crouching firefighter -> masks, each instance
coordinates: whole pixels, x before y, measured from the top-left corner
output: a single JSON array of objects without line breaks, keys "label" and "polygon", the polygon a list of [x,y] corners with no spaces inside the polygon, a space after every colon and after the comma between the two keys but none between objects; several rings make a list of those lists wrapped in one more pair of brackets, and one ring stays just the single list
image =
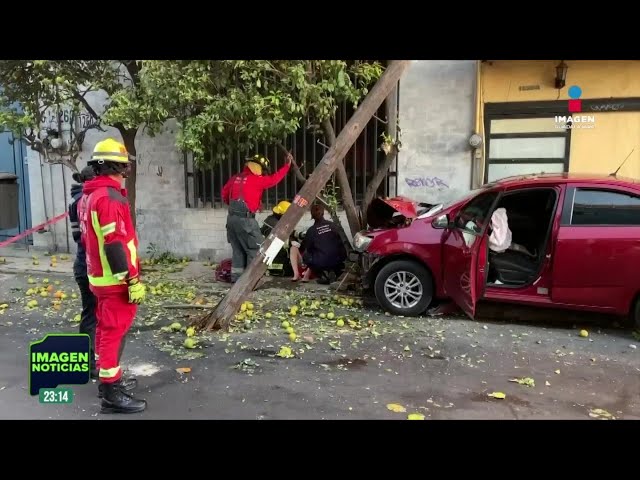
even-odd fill
[{"label": "crouching firefighter", "polygon": [[261,200],[264,190],[275,186],[287,175],[294,157],[290,154],[287,154],[284,165],[275,173],[271,175],[263,175],[263,171],[269,170],[269,161],[265,157],[258,155],[248,158],[242,172],[230,178],[223,188],[222,195],[223,200],[229,207],[226,227],[228,240],[232,248],[232,262],[231,281],[235,282],[257,255],[260,245],[264,240],[260,227],[255,218],[255,214],[260,210]]},{"label": "crouching firefighter", "polygon": [[139,279],[138,240],[132,221],[126,190],[122,188],[122,183],[130,171],[129,156],[125,146],[111,138],[97,143],[88,164],[93,167],[96,177],[84,183],[82,196],[78,210],[82,239],[86,252],[87,270],[90,287],[97,300],[96,365],[99,370],[99,396],[102,400],[102,413],[131,413],[143,411],[146,407],[146,401],[134,398],[129,392],[138,385],[135,379],[123,380],[120,362],[126,335],[132,325],[137,312],[137,306],[145,299],[145,287]]}]

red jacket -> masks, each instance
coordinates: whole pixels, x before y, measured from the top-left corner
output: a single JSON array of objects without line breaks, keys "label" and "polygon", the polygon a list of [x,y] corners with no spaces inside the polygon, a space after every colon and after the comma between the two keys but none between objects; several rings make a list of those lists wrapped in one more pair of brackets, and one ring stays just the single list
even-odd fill
[{"label": "red jacket", "polygon": [[87,271],[91,288],[95,293],[126,290],[128,280],[139,276],[138,239],[132,222],[127,194],[117,181],[105,176],[100,176],[84,183],[83,193],[78,210],[78,214],[81,232],[81,240],[86,250]]},{"label": "red jacket", "polygon": [[290,168],[290,164],[287,163],[272,175],[260,176],[253,174],[249,168],[245,166],[241,174],[232,176],[223,188],[222,193],[223,202],[228,205],[231,200],[238,200],[241,192],[247,206],[252,213],[256,213],[261,208],[261,200],[264,190],[272,187],[278,184],[286,175]]}]

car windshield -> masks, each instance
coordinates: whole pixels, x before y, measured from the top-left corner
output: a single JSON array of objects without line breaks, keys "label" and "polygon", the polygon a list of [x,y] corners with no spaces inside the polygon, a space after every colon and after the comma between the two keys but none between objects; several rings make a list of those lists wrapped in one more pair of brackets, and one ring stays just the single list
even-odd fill
[{"label": "car windshield", "polygon": [[418,219],[426,218],[434,215],[440,211],[444,210],[459,202],[467,200],[473,197],[484,190],[492,186],[490,183],[476,189],[467,192],[463,195],[453,200],[446,203],[442,203],[434,205],[426,211],[420,213]]}]

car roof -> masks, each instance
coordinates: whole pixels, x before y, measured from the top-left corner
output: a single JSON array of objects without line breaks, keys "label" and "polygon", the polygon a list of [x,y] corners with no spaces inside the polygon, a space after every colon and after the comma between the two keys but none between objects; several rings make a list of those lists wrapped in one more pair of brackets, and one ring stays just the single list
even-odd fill
[{"label": "car roof", "polygon": [[640,186],[640,180],[628,177],[616,176],[600,174],[576,173],[540,173],[538,174],[531,174],[506,177],[484,185],[487,188],[497,186],[510,187],[525,186],[534,184],[539,182],[550,183],[572,183],[576,182],[585,183],[620,185],[627,185],[636,187]]}]

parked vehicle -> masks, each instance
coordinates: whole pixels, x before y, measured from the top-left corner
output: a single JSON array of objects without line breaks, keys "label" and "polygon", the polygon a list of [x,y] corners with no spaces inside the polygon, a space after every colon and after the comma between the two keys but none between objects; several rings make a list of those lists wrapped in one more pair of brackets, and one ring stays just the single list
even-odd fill
[{"label": "parked vehicle", "polygon": [[[370,230],[358,233],[354,239],[355,248],[362,253],[365,288],[373,289],[378,302],[388,312],[399,315],[414,316],[424,313],[434,299],[451,299],[473,319],[479,300],[610,313],[629,316],[640,329],[640,181],[613,177],[569,174],[542,174],[508,178],[486,185],[447,205],[418,204],[402,198],[380,199],[371,208],[379,213],[366,216],[374,220]],[[512,240],[534,254],[509,249],[499,253],[489,248],[492,216],[499,207],[505,209]]]}]

